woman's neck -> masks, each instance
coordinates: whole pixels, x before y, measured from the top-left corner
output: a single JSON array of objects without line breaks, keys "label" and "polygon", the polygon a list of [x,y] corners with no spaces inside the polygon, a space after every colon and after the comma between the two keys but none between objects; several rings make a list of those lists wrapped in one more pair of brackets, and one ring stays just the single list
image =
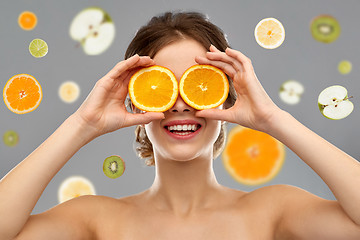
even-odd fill
[{"label": "woman's neck", "polygon": [[157,208],[166,211],[170,211],[177,215],[188,215],[197,210],[209,207],[217,201],[216,197],[223,187],[217,182],[213,169],[212,162],[213,162],[212,158],[198,158],[185,162],[161,159],[157,159],[156,164],[156,176],[153,184],[148,191],[149,200],[152,200]]}]

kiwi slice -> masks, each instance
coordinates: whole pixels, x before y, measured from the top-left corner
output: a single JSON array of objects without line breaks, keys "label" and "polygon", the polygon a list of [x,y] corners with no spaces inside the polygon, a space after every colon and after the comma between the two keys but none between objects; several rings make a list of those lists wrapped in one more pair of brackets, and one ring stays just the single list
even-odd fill
[{"label": "kiwi slice", "polygon": [[3,140],[6,146],[12,147],[17,145],[18,141],[19,141],[19,137],[18,133],[12,130],[9,130],[5,132],[3,136]]},{"label": "kiwi slice", "polygon": [[103,171],[106,176],[114,179],[119,177],[124,173],[125,169],[125,163],[121,157],[115,155],[113,156],[108,157],[104,160],[103,167]]},{"label": "kiwi slice", "polygon": [[339,23],[336,18],[333,17],[329,15],[322,15],[315,17],[311,22],[310,28],[313,38],[318,41],[324,43],[330,43],[334,41],[339,37],[341,30],[340,24]]}]

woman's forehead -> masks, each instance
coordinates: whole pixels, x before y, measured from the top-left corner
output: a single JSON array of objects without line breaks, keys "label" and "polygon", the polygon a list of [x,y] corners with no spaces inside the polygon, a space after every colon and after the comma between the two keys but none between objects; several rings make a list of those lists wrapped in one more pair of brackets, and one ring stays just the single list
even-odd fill
[{"label": "woman's forehead", "polygon": [[187,69],[192,66],[196,64],[195,57],[198,56],[205,56],[207,50],[198,42],[194,40],[190,39],[183,39],[185,40],[180,40],[172,43],[164,47],[160,50],[157,53],[154,57],[155,63],[157,65],[163,66],[171,70],[179,80],[179,79],[185,71]]}]

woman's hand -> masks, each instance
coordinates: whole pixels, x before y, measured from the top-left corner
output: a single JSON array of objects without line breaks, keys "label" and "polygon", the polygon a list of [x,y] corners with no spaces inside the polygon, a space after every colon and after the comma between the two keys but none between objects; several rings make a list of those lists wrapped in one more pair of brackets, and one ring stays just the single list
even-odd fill
[{"label": "woman's hand", "polygon": [[272,117],[276,112],[280,110],[273,102],[264,90],[255,73],[250,59],[240,52],[229,48],[225,52],[221,52],[213,46],[210,47],[210,52],[207,52],[206,57],[195,57],[198,64],[209,64],[218,67],[224,71],[233,81],[237,96],[237,99],[234,105],[230,108],[225,110],[217,109],[213,109],[203,110],[196,113],[196,116],[226,121],[239,124],[246,127],[265,132]]},{"label": "woman's hand", "polygon": [[133,73],[141,67],[146,67],[154,64],[154,61],[150,58],[146,56],[142,56],[134,55],[134,56],[126,60],[119,62],[116,66],[97,82],[92,90],[86,99],[77,111],[72,115],[79,121],[89,127],[90,131],[93,131],[94,138],[109,132],[133,125],[144,124],[148,123],[153,120],[164,118],[163,113],[158,113],[150,112],[138,114],[129,113],[126,109],[125,101],[128,91],[128,83]]}]

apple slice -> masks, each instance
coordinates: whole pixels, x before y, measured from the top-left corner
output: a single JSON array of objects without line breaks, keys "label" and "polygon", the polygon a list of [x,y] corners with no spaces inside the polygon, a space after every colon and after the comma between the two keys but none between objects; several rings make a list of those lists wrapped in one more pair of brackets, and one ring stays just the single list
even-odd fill
[{"label": "apple slice", "polygon": [[83,10],[78,13],[73,20],[70,26],[70,35],[73,40],[80,42],[82,46],[85,53],[89,55],[98,55],[102,53],[109,48],[113,41],[115,36],[115,27],[113,22],[110,17],[103,9],[96,7],[91,7]]},{"label": "apple slice", "polygon": [[302,84],[297,81],[293,80],[288,80],[283,83],[280,88],[279,95],[280,99],[284,102],[288,104],[293,105],[299,103],[301,99],[301,95],[303,94],[304,90],[304,88]]},{"label": "apple slice", "polygon": [[352,97],[347,97],[347,89],[342,86],[338,85],[334,85],[329,87],[325,89],[319,94],[318,101],[318,105],[321,113],[326,117],[333,120],[337,120],[342,119],[346,117],[353,111],[354,107],[353,103],[348,99]]}]

